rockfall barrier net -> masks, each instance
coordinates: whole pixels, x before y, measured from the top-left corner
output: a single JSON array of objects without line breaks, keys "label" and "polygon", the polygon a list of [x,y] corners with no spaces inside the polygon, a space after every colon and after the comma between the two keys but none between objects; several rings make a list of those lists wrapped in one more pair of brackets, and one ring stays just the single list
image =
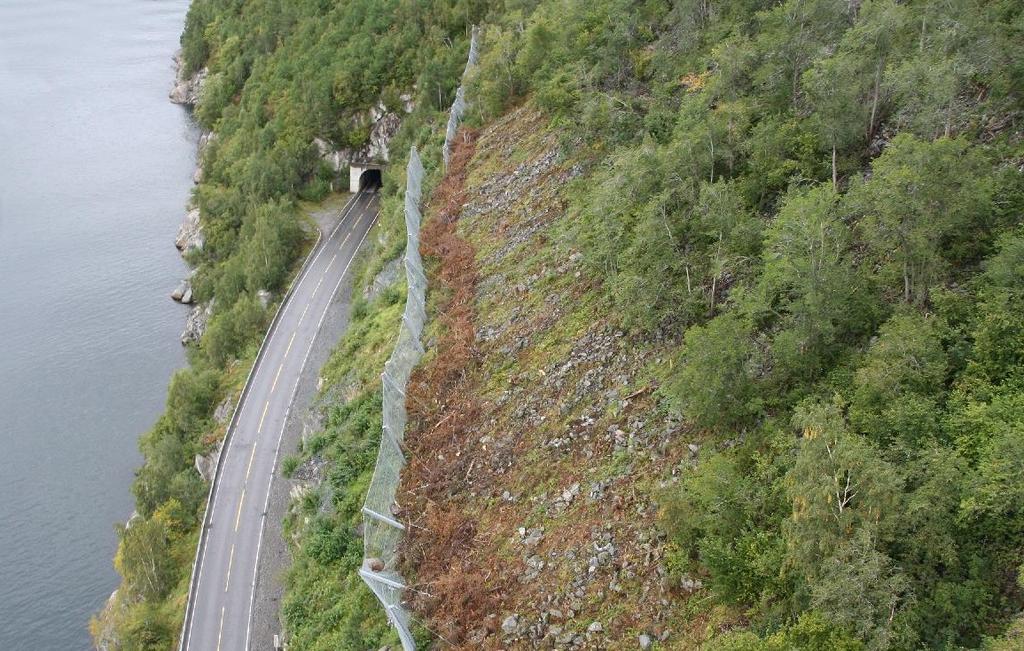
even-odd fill
[{"label": "rockfall barrier net", "polygon": [[[397,548],[405,528],[399,517],[396,495],[405,458],[402,446],[407,418],[405,392],[412,371],[424,352],[420,341],[426,317],[425,296],[427,284],[419,251],[419,237],[421,218],[420,205],[424,170],[416,148],[412,146],[408,162],[404,209],[407,237],[404,261],[408,288],[407,300],[395,348],[382,373],[382,435],[376,465],[362,510],[364,527],[364,560],[359,574],[384,606],[389,620],[396,628],[405,651],[414,651],[415,644],[411,631],[411,617],[401,602],[405,586],[403,577],[397,571]],[[454,137],[466,107],[463,87],[461,83],[450,113],[443,153],[446,166]],[[477,59],[477,30],[473,28],[470,49],[465,75]]]},{"label": "rockfall barrier net", "polygon": [[442,153],[444,164],[448,166],[452,146],[459,126],[467,106],[465,98],[465,82],[472,67],[477,63],[478,55],[478,30],[475,26],[472,30],[469,53],[467,59],[467,63],[463,73],[462,80],[457,90],[455,99],[450,110]]},{"label": "rockfall barrier net", "polygon": [[423,353],[420,340],[426,316],[425,309],[426,280],[419,251],[419,234],[421,215],[419,208],[424,170],[417,151],[413,146],[409,157],[404,209],[407,234],[405,260],[408,294],[396,346],[382,373],[383,396],[382,407],[383,420],[382,435],[375,469],[362,510],[364,525],[364,560],[360,575],[385,607],[389,619],[396,628],[406,651],[415,648],[410,629],[409,615],[401,604],[404,581],[396,570],[396,550],[405,525],[397,520],[396,492],[398,488],[400,471],[406,461],[401,447],[406,425],[405,391],[411,372]]}]

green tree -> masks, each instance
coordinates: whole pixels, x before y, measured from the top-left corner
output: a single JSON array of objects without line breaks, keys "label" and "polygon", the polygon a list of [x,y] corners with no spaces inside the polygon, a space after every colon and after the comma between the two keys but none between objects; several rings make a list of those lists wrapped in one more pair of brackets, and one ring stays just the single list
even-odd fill
[{"label": "green tree", "polygon": [[126,587],[132,594],[148,601],[156,601],[167,595],[177,579],[177,568],[172,557],[168,532],[162,521],[155,518],[140,518],[125,526],[119,524],[118,531],[120,543],[115,562],[115,566],[124,579]]},{"label": "green tree", "polygon": [[687,330],[681,354],[678,361],[679,369],[667,385],[666,392],[672,402],[687,419],[702,427],[713,428],[726,428],[742,426],[759,408],[756,396],[752,365],[754,356],[751,327],[741,316],[733,313],[725,313],[715,318],[706,325],[693,327]]},{"label": "green tree", "polygon": [[771,603],[785,592],[778,575],[785,549],[778,529],[784,516],[785,500],[781,477],[784,472],[782,462],[790,451],[790,441],[775,436],[752,460],[746,455],[727,451],[702,458],[697,467],[685,475],[678,490],[671,493],[665,505],[666,522],[672,533],[671,542],[680,555],[678,570],[687,571],[703,568],[709,575],[705,581],[719,601],[736,604]]},{"label": "green tree", "polygon": [[887,60],[908,19],[908,10],[890,0],[881,0],[862,4],[853,26],[844,33],[834,55],[818,59],[804,74],[802,82],[813,111],[813,121],[824,143],[831,153],[833,187],[838,189],[838,157],[840,153],[872,137],[879,119],[884,109],[882,79]]},{"label": "green tree", "polygon": [[759,295],[764,297],[766,305],[753,304],[753,309],[777,316],[778,326],[772,340],[772,354],[775,361],[774,378],[782,388],[793,388],[819,377],[844,344],[852,337],[867,331],[875,318],[876,307],[863,279],[854,269],[849,251],[850,231],[836,213],[837,198],[830,187],[824,185],[808,190],[794,190],[789,193],[766,234],[763,272],[759,284]]},{"label": "green tree", "polygon": [[893,619],[908,589],[907,581],[881,547],[891,539],[900,515],[902,481],[897,472],[866,440],[848,430],[835,405],[804,403],[796,412],[794,423],[803,431],[798,455],[787,477],[787,493],[792,504],[792,515],[783,528],[787,546],[786,567],[805,585],[807,604],[841,626],[848,627],[876,648],[884,648],[893,634]]},{"label": "green tree", "polygon": [[830,621],[819,612],[810,611],[803,614],[791,625],[764,638],[760,638],[752,633],[746,632],[728,634],[714,638],[704,647],[709,651],[863,651],[865,645],[848,631]]},{"label": "green tree", "polygon": [[938,435],[939,400],[943,392],[948,363],[941,339],[942,327],[934,317],[927,318],[912,310],[895,315],[881,327],[878,337],[872,343],[863,363],[856,373],[850,407],[850,420],[854,428],[878,442],[900,441],[908,445],[920,445],[925,437]]},{"label": "green tree", "polygon": [[143,602],[130,609],[127,621],[119,638],[120,648],[124,651],[163,651],[173,645],[176,628],[159,609],[151,604]]},{"label": "green tree", "polygon": [[761,59],[752,79],[771,109],[784,111],[800,98],[800,80],[805,71],[814,63],[815,59],[824,48],[835,46],[844,30],[849,27],[852,17],[847,3],[842,0],[788,0],[759,14],[760,30],[757,41]]},{"label": "green tree", "polygon": [[873,162],[871,179],[853,188],[846,203],[860,218],[860,231],[885,279],[901,283],[903,301],[920,305],[927,301],[930,288],[945,280],[952,264],[970,260],[983,250],[989,233],[993,186],[984,153],[962,139],[942,139],[927,143],[907,133],[895,138],[883,154]]}]

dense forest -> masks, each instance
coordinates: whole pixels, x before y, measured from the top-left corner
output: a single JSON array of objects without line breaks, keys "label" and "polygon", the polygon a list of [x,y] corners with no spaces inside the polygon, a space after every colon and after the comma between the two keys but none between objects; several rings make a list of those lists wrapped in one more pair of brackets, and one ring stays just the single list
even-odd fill
[{"label": "dense forest", "polygon": [[[474,124],[486,125],[523,103],[537,106],[582,174],[569,188],[572,234],[608,313],[636,336],[674,341],[672,362],[658,366],[658,403],[706,441],[699,463],[660,498],[672,573],[701,576],[707,609],[717,604],[743,612],[743,626],[714,635],[706,647],[720,650],[981,648],[1006,650],[1024,647],[1024,202],[1024,6],[1014,0],[507,0],[497,3],[472,0],[193,0],[182,41],[186,70],[210,69],[195,118],[217,135],[204,154],[204,179],[195,192],[208,244],[194,255],[197,297],[216,304],[209,330],[170,386],[167,412],[140,443],[146,459],[133,487],[141,519],[123,532],[116,562],[125,582],[114,624],[122,649],[167,649],[176,638],[206,488],[191,463],[224,433],[211,418],[216,404],[236,389],[270,316],[254,297],[260,288],[280,292],[309,241],[295,202],[324,198],[332,179],[311,141],[317,136],[342,146],[360,146],[369,135],[365,111],[378,102],[397,109],[405,92],[416,100],[391,150],[421,144],[435,184],[442,125],[464,62],[470,25],[482,26],[482,57],[468,90]],[[337,448],[338,513],[300,545],[284,616],[300,648],[367,648],[390,639],[367,591],[351,574],[362,556],[352,526],[379,432],[379,404],[369,392],[334,412],[322,445]],[[360,304],[332,371],[375,375],[379,369],[351,369],[351,359],[381,361],[382,335],[402,296],[388,293],[371,306]],[[399,163],[385,175],[384,223],[367,274],[400,248]],[[340,606],[323,614],[302,607],[315,595]]]},{"label": "dense forest", "polygon": [[[700,571],[714,600],[745,607],[751,631],[724,636],[711,645],[719,649],[977,647],[1001,633],[1022,609],[1023,386],[1024,152],[1020,142],[1024,15],[1018,2],[924,2],[807,0],[720,3],[702,1],[547,3],[491,25],[475,90],[482,119],[531,94],[574,143],[591,148],[592,174],[576,193],[575,219],[593,273],[603,276],[609,305],[632,328],[683,337],[674,366],[664,372],[660,395],[694,427],[706,431],[716,447],[667,499],[664,521],[678,570]],[[1019,620],[1005,648],[1021,645]]]}]

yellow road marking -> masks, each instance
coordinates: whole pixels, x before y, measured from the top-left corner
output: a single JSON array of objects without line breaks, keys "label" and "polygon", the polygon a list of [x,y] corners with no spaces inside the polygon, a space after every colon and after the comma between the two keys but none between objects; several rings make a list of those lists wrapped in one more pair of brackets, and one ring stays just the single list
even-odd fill
[{"label": "yellow road marking", "polygon": [[224,590],[226,594],[230,583],[230,578],[233,561],[234,545],[231,546],[229,557],[229,562],[227,570],[227,576]]},{"label": "yellow road marking", "polygon": [[243,488],[236,516],[236,520],[235,524],[234,531],[237,532],[239,526],[240,518],[245,497],[245,489]]},{"label": "yellow road marking", "polygon": [[221,642],[225,612],[225,608],[223,605],[221,614],[219,631],[218,634],[217,651],[220,651],[221,646]]},{"label": "yellow road marking", "polygon": [[250,458],[248,464],[246,474],[246,482],[248,480],[253,462],[256,449],[256,444],[254,441],[253,447]]},{"label": "yellow road marking", "polygon": [[272,384],[271,393],[272,394],[276,388],[277,383],[283,368],[283,360],[278,369]]},{"label": "yellow road marking", "polygon": [[257,434],[261,433],[263,424],[267,411],[269,407],[269,401],[267,401],[261,416],[257,430]]}]

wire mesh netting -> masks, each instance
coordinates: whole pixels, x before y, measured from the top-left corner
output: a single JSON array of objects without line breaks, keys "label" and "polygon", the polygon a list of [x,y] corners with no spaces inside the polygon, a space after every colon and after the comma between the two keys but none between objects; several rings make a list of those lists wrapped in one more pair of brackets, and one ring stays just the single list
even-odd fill
[{"label": "wire mesh netting", "polygon": [[[424,170],[416,148],[412,146],[408,162],[404,209],[407,237],[405,260],[408,294],[396,346],[382,373],[382,435],[376,465],[362,510],[364,526],[364,560],[359,574],[384,606],[389,620],[396,628],[405,651],[414,651],[415,644],[411,631],[411,617],[401,603],[405,586],[403,577],[397,572],[397,550],[404,528],[398,517],[397,493],[401,470],[406,462],[402,448],[406,423],[405,391],[412,371],[424,352],[420,340],[426,318],[425,299],[427,283],[419,250],[419,238],[421,218],[420,205]],[[466,107],[463,87],[461,83],[450,113],[443,153],[446,167],[454,137]],[[477,32],[475,27],[472,34],[465,76],[477,58]]]},{"label": "wire mesh netting", "polygon": [[411,634],[409,616],[401,603],[404,581],[396,570],[396,552],[404,527],[396,518],[397,510],[396,496],[400,472],[406,460],[401,447],[406,425],[405,390],[410,374],[423,353],[420,340],[426,316],[425,309],[426,281],[419,252],[420,202],[424,170],[417,151],[413,146],[409,157],[404,207],[407,236],[405,259],[408,295],[396,346],[382,373],[383,397],[382,406],[383,428],[376,466],[362,510],[364,523],[364,560],[360,575],[385,607],[389,619],[396,628],[406,651],[416,648]]},{"label": "wire mesh netting", "polygon": [[473,27],[471,36],[469,53],[467,59],[467,63],[463,73],[462,80],[457,90],[455,99],[450,110],[442,153],[444,164],[448,167],[452,146],[459,126],[467,106],[465,98],[465,82],[472,67],[477,63],[478,55],[478,27]]}]

